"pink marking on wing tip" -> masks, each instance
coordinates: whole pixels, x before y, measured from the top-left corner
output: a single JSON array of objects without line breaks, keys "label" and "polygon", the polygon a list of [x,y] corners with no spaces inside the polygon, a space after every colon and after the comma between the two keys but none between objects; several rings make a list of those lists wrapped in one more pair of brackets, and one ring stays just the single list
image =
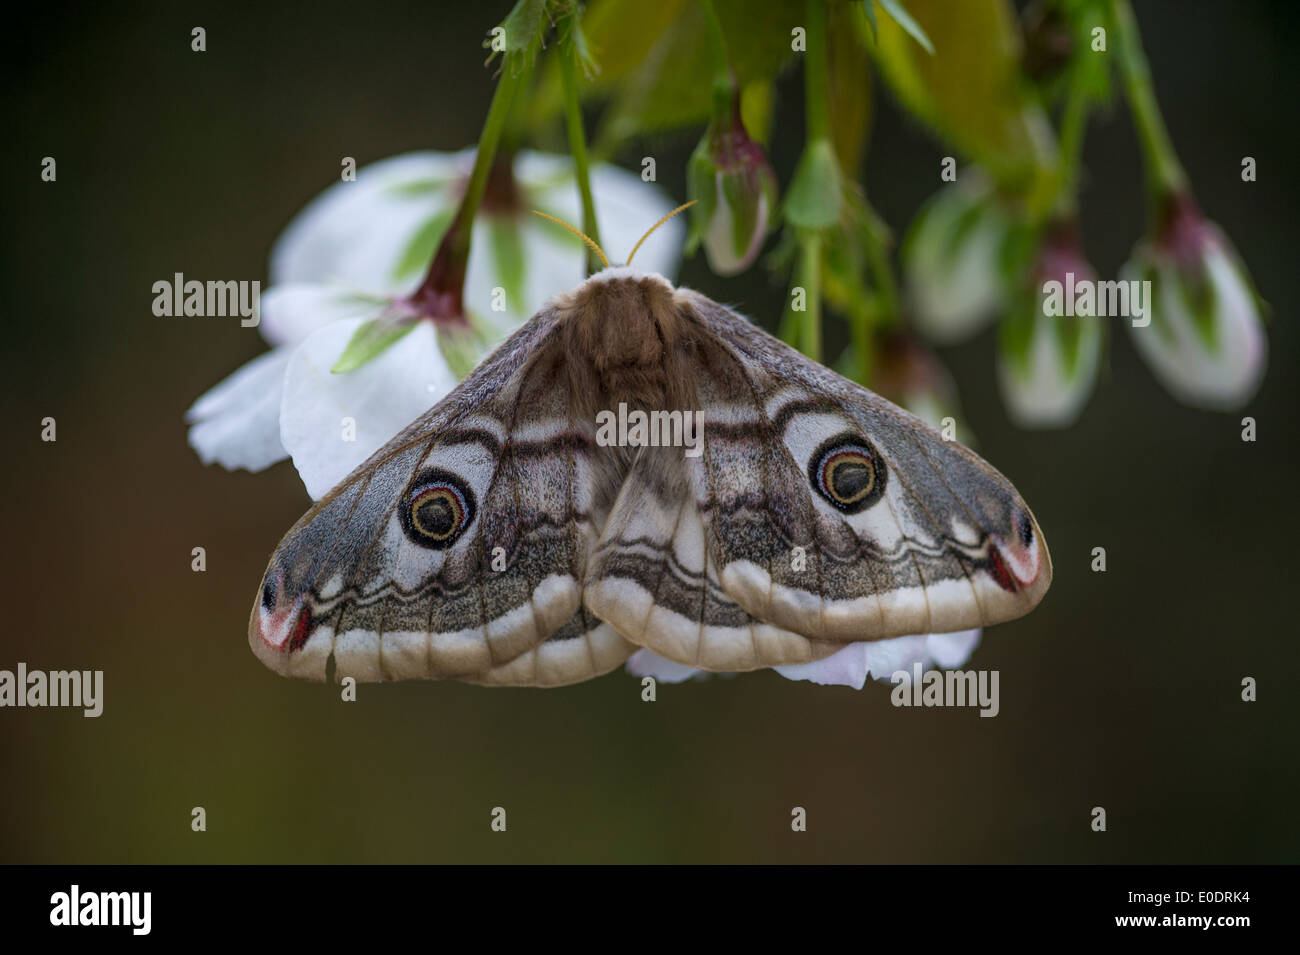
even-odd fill
[{"label": "pink marking on wing tip", "polygon": [[996,534],[991,536],[1000,561],[1005,569],[1016,582],[1022,586],[1028,586],[1037,579],[1041,570],[1041,552],[1038,546],[1037,534],[1028,548],[1016,541],[1009,543]]},{"label": "pink marking on wing tip", "polygon": [[[300,614],[301,596],[285,608],[278,605],[275,610],[269,612],[263,609],[259,613],[259,636],[268,648],[281,652],[291,652],[297,648],[292,645],[291,632],[296,638],[298,629],[302,628],[304,619],[310,615]],[[268,637],[268,632],[274,635],[275,639]]]},{"label": "pink marking on wing tip", "polygon": [[287,644],[287,652],[292,653],[301,650],[311,633],[311,613],[304,607],[298,611],[292,630],[292,634]]}]

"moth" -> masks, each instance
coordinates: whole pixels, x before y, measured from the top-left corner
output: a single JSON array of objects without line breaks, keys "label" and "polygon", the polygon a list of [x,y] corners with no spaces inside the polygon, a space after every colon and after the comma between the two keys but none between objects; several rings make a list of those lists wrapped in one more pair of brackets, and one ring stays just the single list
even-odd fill
[{"label": "moth", "polygon": [[[975,454],[884,399],[800,354],[729,308],[653,273],[610,264],[589,239],[607,267],[552,300],[482,362],[458,387],[362,464],[296,522],[272,555],[249,619],[250,647],[267,666],[281,674],[318,680],[351,676],[359,681],[451,678],[488,685],[559,686],[616,669],[640,646],[690,667],[732,672],[819,660],[852,642],[969,629],[1019,618],[1040,602],[1053,576],[1048,548],[1034,516],[1010,482]],[[694,453],[670,443],[610,439],[596,424],[613,412],[663,423],[676,412],[694,414],[702,437]]]}]

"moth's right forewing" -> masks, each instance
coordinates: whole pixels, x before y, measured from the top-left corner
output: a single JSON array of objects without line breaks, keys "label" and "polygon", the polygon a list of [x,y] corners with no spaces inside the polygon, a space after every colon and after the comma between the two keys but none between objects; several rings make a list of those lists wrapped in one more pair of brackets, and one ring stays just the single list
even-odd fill
[{"label": "moth's right forewing", "polygon": [[[687,293],[700,322],[700,336],[724,349],[730,360],[713,362],[721,370],[700,394],[705,417],[704,455],[689,464],[723,589],[753,616],[817,639],[847,641],[887,639],[912,634],[963,630],[1013,619],[1031,610],[1051,583],[1051,565],[1040,529],[1015,488],[987,463],[894,405],[804,357],[728,309],[694,293]],[[830,473],[844,476],[838,488],[825,485]]]}]

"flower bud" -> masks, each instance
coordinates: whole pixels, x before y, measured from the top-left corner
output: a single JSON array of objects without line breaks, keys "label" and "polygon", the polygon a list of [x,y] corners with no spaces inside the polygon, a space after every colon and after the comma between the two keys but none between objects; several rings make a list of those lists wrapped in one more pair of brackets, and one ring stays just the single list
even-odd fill
[{"label": "flower bud", "polygon": [[1260,305],[1248,272],[1225,235],[1202,215],[1188,194],[1171,194],[1165,201],[1155,236],[1140,241],[1120,274],[1124,279],[1149,281],[1148,315],[1129,324],[1135,346],[1161,384],[1182,403],[1216,410],[1232,410],[1245,404],[1256,393],[1266,366],[1267,340],[1260,317]]},{"label": "flower bud", "polygon": [[711,269],[719,275],[731,275],[743,271],[754,261],[771,226],[777,195],[776,178],[762,148],[749,137],[742,120],[737,96],[730,116],[724,120],[715,117],[692,156],[688,166],[688,197],[698,201],[692,209],[691,249],[702,243]]},{"label": "flower bud", "polygon": [[[1050,227],[1038,249],[1027,286],[1002,322],[998,366],[1000,390],[1012,421],[1023,427],[1067,427],[1076,420],[1096,384],[1105,332],[1104,320],[1093,314],[1076,316],[1068,303],[1073,288],[1095,281],[1095,273],[1083,256],[1073,223],[1061,222]],[[1067,304],[1061,308],[1063,288]]]},{"label": "flower bud", "polygon": [[971,177],[959,184],[946,185],[930,198],[915,219],[900,250],[916,328],[929,340],[942,344],[955,343],[976,334],[996,313],[1004,303],[1003,252],[1009,237],[1011,220],[999,204],[991,186],[982,179]]}]

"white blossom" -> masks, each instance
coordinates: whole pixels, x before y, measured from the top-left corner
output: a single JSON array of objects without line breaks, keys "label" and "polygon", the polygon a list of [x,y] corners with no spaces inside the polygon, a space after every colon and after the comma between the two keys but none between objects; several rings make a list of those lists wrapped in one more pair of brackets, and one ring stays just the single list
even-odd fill
[{"label": "white blossom", "polygon": [[[432,321],[416,320],[422,330],[405,335],[386,353],[348,372],[329,371],[348,343],[348,330],[387,313],[418,285],[453,214],[474,161],[473,149],[456,154],[410,153],[360,168],[354,181],[334,183],[294,218],[274,245],[271,257],[271,287],[262,295],[260,331],[273,350],[254,359],[200,397],[186,414],[190,442],[205,463],[258,471],[291,455],[312,497],[320,496],[421,412],[439,401],[455,384]],[[507,213],[485,201],[474,224],[463,298],[466,310],[479,320],[489,346],[542,307],[547,299],[580,283],[585,275],[585,249],[573,236],[530,213],[534,207],[576,223],[582,216],[569,158],[523,151],[513,161],[517,205]],[[664,193],[635,174],[602,163],[590,170],[599,226],[611,254],[625,254],[643,233],[673,207]],[[674,219],[656,232],[638,252],[637,266],[673,277],[680,255],[683,227]],[[356,419],[356,440],[342,440],[344,416]]]}]

